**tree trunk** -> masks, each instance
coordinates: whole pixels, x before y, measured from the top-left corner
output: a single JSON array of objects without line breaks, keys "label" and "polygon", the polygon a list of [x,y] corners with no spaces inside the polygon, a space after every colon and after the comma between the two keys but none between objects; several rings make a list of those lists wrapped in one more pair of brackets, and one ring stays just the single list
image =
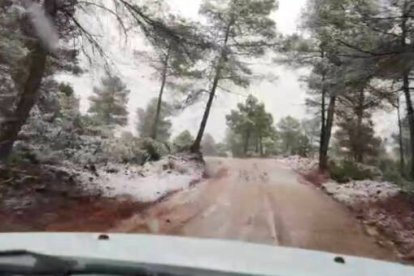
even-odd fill
[{"label": "tree trunk", "polygon": [[319,159],[319,169],[323,171],[324,171],[329,168],[328,167],[328,153],[331,135],[333,124],[335,112],[336,98],[336,96],[331,96],[327,112],[327,115],[325,131],[325,135],[323,138],[323,142]]},{"label": "tree trunk", "polygon": [[255,143],[255,151],[257,155],[259,152],[259,137],[257,133],[256,132]]},{"label": "tree trunk", "polygon": [[[326,102],[325,103],[326,97],[326,89],[325,85],[326,75],[324,71],[322,74],[322,79],[321,100],[321,128],[320,132],[319,153],[319,169],[321,169],[322,170],[323,152],[325,136],[326,130]],[[324,52],[322,51],[321,51],[321,57],[323,60],[324,56]]]},{"label": "tree trunk", "polygon": [[259,141],[260,155],[262,157],[264,156],[263,141],[262,137],[263,136],[259,135]]},{"label": "tree trunk", "polygon": [[0,135],[0,162],[6,162],[12,150],[13,146],[22,127],[25,123],[30,114],[31,109],[35,104],[38,97],[38,94],[42,79],[45,69],[47,53],[39,44],[31,53],[29,75],[26,81],[21,95],[16,107],[12,120],[7,121],[0,125],[1,132]]},{"label": "tree trunk", "polygon": [[246,134],[244,146],[244,155],[246,156],[248,152],[250,139],[251,132],[252,131],[248,130],[247,129]]},{"label": "tree trunk", "polygon": [[359,95],[358,102],[358,106],[356,111],[357,119],[357,125],[356,134],[352,142],[355,152],[354,151],[355,157],[355,161],[361,163],[363,163],[363,151],[362,153],[361,148],[359,145],[365,142],[361,140],[362,129],[362,125],[364,109],[365,96],[364,91],[365,90],[361,89]]},{"label": "tree trunk", "polygon": [[164,64],[163,73],[162,71],[161,87],[159,93],[157,105],[155,118],[152,127],[151,134],[151,138],[155,140],[157,139],[158,126],[161,112],[162,104],[162,99],[166,82],[167,80],[167,74],[169,59],[170,53],[170,49],[168,49],[168,52],[165,59]]},{"label": "tree trunk", "polygon": [[229,38],[231,27],[233,24],[233,19],[230,20],[227,26],[224,40],[220,55],[220,57],[217,65],[212,87],[210,92],[208,101],[203,116],[197,136],[193,144],[190,149],[192,153],[196,153],[200,152],[201,143],[205,130],[213,102],[218,85],[220,80],[223,63],[226,58],[226,53],[227,49],[226,48]]},{"label": "tree trunk", "polygon": [[325,136],[326,128],[326,124],[325,113],[326,115],[325,108],[325,98],[323,94],[322,98],[321,111],[321,128],[320,133],[319,152],[319,166],[321,169],[321,157],[323,153],[323,149]]},{"label": "tree trunk", "polygon": [[400,112],[400,97],[398,94],[397,101],[397,113],[399,133],[398,138],[399,147],[400,159],[400,170],[402,175],[406,174],[405,173],[405,163],[404,150],[403,141],[402,134],[403,136],[402,129],[402,124]]},{"label": "tree trunk", "polygon": [[191,147],[191,152],[196,153],[200,151],[201,142],[204,134],[207,123],[216,91],[220,77],[221,71],[221,66],[219,66],[216,70],[216,74],[214,79],[213,84],[205,110],[201,123],[197,136],[192,146]]},{"label": "tree trunk", "polygon": [[[0,125],[0,162],[7,162],[9,156],[12,150],[14,144],[22,127],[26,122],[30,114],[31,110],[35,104],[38,97],[39,91],[46,66],[48,51],[42,46],[40,41],[36,41],[30,52],[29,57],[30,62],[28,76],[25,82],[11,120],[9,120]],[[56,0],[45,0],[43,6],[47,14],[54,18],[57,12]]]},{"label": "tree trunk", "polygon": [[407,117],[409,126],[410,134],[410,150],[411,160],[410,175],[413,179],[414,177],[414,110],[412,102],[411,97],[409,86],[409,74],[408,72],[404,74],[403,79],[403,91],[406,99],[407,111]]},{"label": "tree trunk", "polygon": [[[410,176],[414,179],[414,111],[410,91],[410,79],[409,81],[410,70],[403,72],[403,92],[405,96],[406,100],[407,110],[407,115],[410,133],[410,144],[411,148],[410,150],[411,160]],[[404,49],[407,45],[407,25],[408,17],[407,13],[408,3],[409,2],[405,1],[403,11],[401,25],[401,44]]]},{"label": "tree trunk", "polygon": [[326,109],[325,111],[326,105],[325,101],[326,89],[324,88],[322,88],[322,92],[321,111],[321,125],[320,138],[319,157],[319,169],[322,170],[324,166],[322,165],[324,161],[324,150],[326,131]]}]

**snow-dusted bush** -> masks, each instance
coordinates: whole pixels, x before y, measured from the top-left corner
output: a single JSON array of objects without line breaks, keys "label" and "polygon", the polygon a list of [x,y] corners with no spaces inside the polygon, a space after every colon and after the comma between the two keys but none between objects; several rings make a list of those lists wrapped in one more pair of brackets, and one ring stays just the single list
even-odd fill
[{"label": "snow-dusted bush", "polygon": [[142,139],[135,137],[130,133],[123,133],[120,137],[116,136],[114,128],[103,124],[94,117],[79,114],[79,101],[75,96],[73,89],[69,85],[56,82],[51,78],[47,78],[42,85],[41,93],[38,103],[32,110],[30,117],[20,133],[11,159],[16,162],[24,161],[47,164],[55,164],[66,161],[82,166],[93,164],[98,165],[108,163],[129,163],[141,165],[148,161],[157,160],[171,152],[169,145],[146,138]]},{"label": "snow-dusted bush", "polygon": [[34,107],[27,122],[23,127],[19,135],[19,139],[14,149],[14,156],[21,154],[27,155],[29,151],[39,163],[57,163],[61,161],[74,159],[77,163],[81,158],[76,158],[77,153],[89,153],[93,156],[101,146],[102,143],[98,137],[90,137],[83,135],[84,129],[79,111],[75,114],[67,113],[68,117],[64,115],[67,110],[62,110],[59,105],[59,99],[60,95],[59,91],[53,90],[43,95],[37,106]]},{"label": "snow-dusted bush", "polygon": [[171,146],[167,143],[165,143],[159,142],[149,138],[143,138],[141,142],[141,147],[146,153],[147,154],[146,159],[149,161],[155,161],[161,159],[161,157],[166,155],[170,153],[171,151]]},{"label": "snow-dusted bush", "polygon": [[16,144],[13,155],[14,160],[27,161],[54,164],[64,161],[69,161],[81,166],[93,163],[122,162],[127,162],[142,163],[143,155],[142,146],[134,139],[128,140],[122,137],[118,138],[114,136],[113,129],[106,126],[101,125],[92,118],[86,115],[81,115],[79,109],[79,101],[75,96],[73,89],[69,85],[56,83],[52,78],[43,83],[42,88],[41,95],[37,104],[33,109],[30,117],[19,135],[19,140]]},{"label": "snow-dusted bush", "polygon": [[111,164],[98,168],[95,175],[85,173],[80,175],[79,178],[86,190],[93,191],[97,191],[108,197],[128,196],[141,202],[153,202],[173,192],[188,188],[194,183],[202,179],[203,175],[203,166],[199,161],[188,155],[183,155],[179,156],[164,156],[161,160],[154,162],[148,162],[143,166],[115,164]]},{"label": "snow-dusted bush", "polygon": [[65,160],[80,165],[114,163],[128,163],[141,165],[148,161],[154,160],[158,160],[169,153],[168,146],[150,139],[141,139],[133,136],[127,137],[123,136],[117,137],[108,133],[103,134],[97,129],[93,130],[93,135],[87,135],[81,133],[91,133],[90,129],[84,129],[84,125],[76,131],[71,127],[67,127],[58,120],[50,123],[36,116],[29,124],[25,126],[22,136],[23,140],[17,143],[14,151],[13,158],[19,160],[35,161],[42,163],[55,164]]},{"label": "snow-dusted bush", "polygon": [[340,183],[344,183],[348,182],[352,180],[379,180],[382,178],[382,174],[380,170],[375,167],[346,160],[344,160],[339,163],[340,164],[332,162],[331,161],[329,170],[330,172],[331,178]]},{"label": "snow-dusted bush", "polygon": [[349,206],[366,203],[380,201],[394,196],[401,192],[401,188],[394,184],[387,182],[383,182],[368,180],[363,181],[352,181],[347,183],[341,184],[332,181],[324,184],[322,186],[326,191],[327,193],[332,195],[333,197]]},{"label": "snow-dusted bush", "polygon": [[107,143],[106,138],[99,136],[93,136],[83,135],[78,138],[76,146],[65,150],[68,154],[68,160],[76,164],[83,165],[94,163],[94,164],[99,163],[103,163],[108,162],[108,155],[104,152],[105,143]]},{"label": "snow-dusted bush", "polygon": [[111,162],[120,163],[129,163],[141,165],[145,162],[146,155],[146,151],[142,147],[142,142],[139,138],[132,136],[123,135],[119,138],[112,138],[105,142],[103,151],[108,157]]}]

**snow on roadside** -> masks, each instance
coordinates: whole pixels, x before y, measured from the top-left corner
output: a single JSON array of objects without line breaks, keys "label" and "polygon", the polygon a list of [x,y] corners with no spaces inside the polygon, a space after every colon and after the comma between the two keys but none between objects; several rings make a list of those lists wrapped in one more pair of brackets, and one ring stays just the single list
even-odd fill
[{"label": "snow on roadside", "polygon": [[322,185],[323,189],[329,194],[339,201],[349,206],[352,206],[360,204],[380,201],[385,200],[394,196],[401,192],[400,188],[394,184],[387,182],[382,182],[367,180],[362,181],[354,181],[347,183],[343,184],[339,184],[333,181],[330,181]]},{"label": "snow on roadside", "polygon": [[[332,181],[324,184],[322,186],[326,193],[347,206],[361,217],[367,227],[375,226],[391,243],[391,247],[396,248],[400,258],[410,261],[414,261],[414,211],[412,203],[413,202],[409,195],[396,185],[388,182],[383,182],[366,180],[364,181],[355,181],[343,184],[339,184]],[[377,236],[378,231],[373,231],[373,236]]]},{"label": "snow on roadside", "polygon": [[297,155],[293,155],[295,156],[284,157],[276,159],[281,163],[289,167],[298,172],[305,173],[313,170],[317,168],[317,160],[315,159],[302,157]]},{"label": "snow on roadside", "polygon": [[[368,180],[360,181],[353,181],[343,184],[336,183],[336,182],[332,180],[322,184],[322,187],[327,193],[331,195],[339,201],[350,206],[361,203],[366,203],[380,201],[394,196],[401,192],[401,188],[394,184],[386,182]],[[279,162],[287,166],[300,173],[307,173],[317,169],[318,161],[315,159],[302,157],[296,155],[277,159]]]},{"label": "snow on roadside", "polygon": [[87,191],[97,191],[101,192],[102,196],[109,197],[127,196],[144,203],[153,202],[172,192],[189,188],[191,184],[202,179],[203,173],[203,167],[201,163],[191,158],[191,156],[179,156],[181,157],[168,156],[157,162],[152,162],[148,163],[144,166],[139,166],[112,164],[97,169],[96,174],[81,174],[80,179]]},{"label": "snow on roadside", "polygon": [[[297,172],[306,175],[307,178],[312,177],[311,183],[317,184],[328,194],[338,201],[350,208],[358,217],[363,220],[368,234],[376,237],[378,242],[391,248],[396,249],[400,258],[414,262],[414,210],[413,199],[398,186],[389,182],[369,180],[359,181],[353,181],[342,184],[337,183],[332,180],[325,182],[328,179],[317,179],[317,174],[313,175],[312,172],[316,172],[318,161],[297,156],[290,156],[292,157],[278,158],[279,162],[291,168]],[[373,227],[379,230],[372,230]],[[382,237],[378,236],[380,232]]]},{"label": "snow on roadside", "polygon": [[[322,184],[322,187],[325,191],[339,201],[349,206],[351,206],[362,203],[367,203],[380,201],[394,196],[401,192],[401,188],[394,184],[386,182],[368,180],[360,181],[353,181],[343,184],[336,183],[336,182],[332,180]],[[308,173],[317,169],[318,161],[315,159],[302,157],[296,155],[277,159],[279,162],[287,166],[300,173]]]}]

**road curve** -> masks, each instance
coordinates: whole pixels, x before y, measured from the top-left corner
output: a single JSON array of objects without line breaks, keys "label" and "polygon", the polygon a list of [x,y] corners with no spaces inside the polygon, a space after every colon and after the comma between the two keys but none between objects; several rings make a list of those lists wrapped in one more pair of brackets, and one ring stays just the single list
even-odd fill
[{"label": "road curve", "polygon": [[363,227],[347,209],[314,187],[301,181],[298,175],[275,160],[261,159],[231,159],[209,158],[207,164],[211,178],[189,190],[178,193],[164,201],[131,218],[120,223],[113,231],[118,232],[148,233],[206,238],[233,239],[252,242],[326,251],[335,253],[390,260],[395,260],[390,250],[378,245],[374,239],[366,234]]}]

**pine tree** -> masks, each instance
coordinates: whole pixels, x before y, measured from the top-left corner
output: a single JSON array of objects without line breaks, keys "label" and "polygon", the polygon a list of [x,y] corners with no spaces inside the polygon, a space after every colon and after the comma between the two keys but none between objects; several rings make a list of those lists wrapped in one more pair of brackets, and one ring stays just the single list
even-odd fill
[{"label": "pine tree", "polygon": [[194,138],[192,134],[187,130],[185,130],[175,137],[173,141],[173,146],[176,152],[180,152],[189,150],[194,140]]},{"label": "pine tree", "polygon": [[17,152],[21,154],[24,153],[32,155],[32,161],[52,162],[55,163],[61,160],[69,160],[83,145],[82,137],[84,130],[84,126],[81,119],[81,114],[79,110],[79,101],[76,97],[72,87],[67,84],[57,82],[52,79],[43,83],[40,92],[40,96],[35,107],[32,110],[29,118],[19,134],[19,138],[16,144]]},{"label": "pine tree", "polygon": [[319,119],[320,124],[319,141],[319,169],[326,170],[328,161],[328,151],[330,143],[336,105],[337,95],[341,88],[339,86],[343,83],[338,74],[339,68],[335,63],[337,47],[330,38],[330,33],[326,30],[321,28],[317,21],[323,8],[319,8],[319,4],[318,0],[313,0],[308,2],[308,7],[304,12],[303,17],[305,28],[312,34],[310,38],[305,38],[295,35],[285,38],[278,50],[285,54],[288,58],[279,60],[280,62],[294,66],[310,66],[311,72],[304,80],[307,86],[308,97],[306,100],[306,104],[309,110],[313,112],[312,115]]},{"label": "pine tree", "polygon": [[254,117],[258,107],[258,99],[250,95],[244,104],[241,103],[237,105],[238,109],[236,110],[232,110],[230,114],[226,116],[227,125],[232,131],[234,133],[241,136],[243,140],[243,154],[246,155],[248,153],[252,139],[255,129],[255,124]]},{"label": "pine tree", "polygon": [[280,139],[280,143],[281,149],[284,154],[292,155],[296,154],[297,148],[298,150],[299,139],[302,135],[300,122],[296,119],[290,116],[288,116],[283,118],[279,121],[277,125],[277,129]]},{"label": "pine tree", "polygon": [[[137,129],[140,137],[146,137],[151,138],[154,127],[154,120],[158,107],[158,100],[159,99],[155,98],[150,101],[145,110],[141,108],[137,109],[138,120]],[[166,142],[170,139],[171,133],[172,124],[168,117],[171,116],[171,107],[167,103],[163,102],[161,106],[158,122],[156,129],[156,134],[157,140],[162,142]]]},{"label": "pine tree", "polygon": [[[21,20],[17,21],[16,34],[21,35],[20,44],[28,43],[28,46],[29,54],[23,58],[29,63],[27,68],[22,67],[12,68],[20,71],[13,80],[15,86],[19,92],[16,95],[17,99],[13,99],[13,105],[8,115],[7,120],[0,121],[0,161],[6,161],[11,152],[13,146],[18,137],[18,134],[29,117],[31,110],[36,102],[44,73],[45,74],[47,57],[50,51],[43,43],[35,24],[30,24],[29,17],[36,15],[29,13],[25,15],[26,21],[25,25]],[[48,0],[43,3],[44,9],[49,17],[54,19],[58,16],[58,12],[55,1]],[[2,13],[7,12],[13,8],[14,4],[21,6],[17,1],[10,1],[2,5]],[[46,26],[51,26],[51,22],[46,22]],[[2,20],[2,29],[4,26],[5,21]],[[29,43],[30,38],[35,43]]]},{"label": "pine tree", "polygon": [[[150,52],[136,51],[135,54],[137,58],[142,59],[148,63],[155,71],[160,83],[160,87],[156,109],[153,120],[150,138],[157,140],[157,130],[161,115],[163,104],[163,99],[166,89],[171,88],[179,88],[185,79],[196,79],[201,77],[201,73],[193,68],[203,53],[203,47],[198,44],[190,44],[186,47],[182,47],[182,41],[167,37],[160,36],[152,38],[153,51]],[[193,32],[199,28],[194,24],[190,23],[183,19],[176,16],[168,15],[164,21],[167,27],[176,32],[189,37],[193,36]]]},{"label": "pine tree", "polygon": [[395,145],[394,147],[394,151],[396,155],[399,155],[400,159],[400,170],[402,175],[405,176],[409,175],[408,171],[406,166],[408,165],[412,162],[410,152],[411,152],[410,135],[409,126],[407,117],[403,118],[402,117],[400,124],[401,124],[401,128],[398,133],[393,133],[391,137]]},{"label": "pine tree", "polygon": [[349,91],[338,98],[337,116],[338,120],[337,124],[339,128],[335,135],[341,149],[351,158],[356,162],[363,163],[378,156],[381,143],[381,139],[375,136],[374,125],[372,121],[372,111],[379,107],[384,98],[377,94],[375,90],[371,91],[363,89],[359,89],[361,90]]},{"label": "pine tree", "polygon": [[127,110],[128,96],[130,92],[120,78],[116,76],[107,75],[102,78],[100,87],[94,87],[94,95],[89,98],[91,105],[88,112],[101,124],[110,127],[117,126],[125,126],[128,122],[128,112]]},{"label": "pine tree", "polygon": [[[355,74],[369,75],[373,78],[398,82],[404,95],[409,125],[411,146],[411,155],[414,159],[414,109],[411,96],[411,85],[413,70],[414,43],[412,39],[414,32],[414,3],[409,0],[387,1],[361,0],[338,1],[322,0],[311,0],[319,6],[319,16],[313,22],[321,29],[330,30],[330,39],[341,47],[341,56],[351,60],[361,65],[354,69]],[[414,163],[411,163],[411,175],[414,176]]]},{"label": "pine tree", "polygon": [[309,152],[312,156],[318,152],[318,148],[320,136],[320,128],[321,130],[320,124],[320,120],[318,117],[314,117],[316,118],[304,119],[301,123],[304,134],[307,138],[309,142],[310,147]]},{"label": "pine tree", "polygon": [[207,156],[215,156],[218,154],[217,145],[213,136],[208,133],[206,133],[203,138],[201,148],[203,154]]},{"label": "pine tree", "polygon": [[[243,148],[242,153],[246,156],[251,150],[257,154],[263,156],[266,150],[265,146],[263,142],[266,138],[274,139],[275,135],[275,131],[273,125],[273,116],[265,111],[265,107],[263,103],[259,103],[258,99],[251,95],[246,99],[245,103],[238,104],[237,110],[232,110],[230,114],[226,116],[227,127],[229,127],[231,135],[235,140],[230,143],[239,144],[237,136],[242,140]],[[233,152],[237,152],[239,150],[234,149]]]},{"label": "pine tree", "polygon": [[229,127],[228,127],[226,131],[225,144],[227,149],[231,152],[233,157],[242,157],[246,155],[245,150],[245,143],[243,138],[241,134],[235,133],[236,132]]},{"label": "pine tree", "polygon": [[363,123],[359,126],[356,119],[352,117],[339,117],[337,125],[340,128],[335,132],[335,137],[339,146],[340,153],[346,156],[356,162],[365,163],[373,160],[378,157],[380,150],[381,142],[382,142],[380,138],[375,136],[374,124],[371,119],[365,118]]},{"label": "pine tree", "polygon": [[339,96],[343,95],[356,90],[365,89],[370,83],[378,72],[378,65],[375,60],[369,57],[367,53],[362,53],[349,46],[355,44],[362,48],[381,44],[381,39],[375,35],[373,30],[368,26],[364,26],[360,24],[364,16],[361,11],[374,8],[373,1],[369,0],[351,0],[347,1],[335,0],[309,0],[303,15],[303,26],[309,34],[306,38],[295,36],[288,37],[279,49],[289,53],[288,59],[296,65],[311,65],[312,73],[306,80],[310,96],[307,103],[311,108],[317,108],[315,115],[320,117],[319,162],[319,167],[322,171],[327,169],[328,161],[328,152],[330,145],[336,110]]},{"label": "pine tree", "polygon": [[59,109],[60,116],[64,118],[70,118],[74,119],[80,117],[80,101],[78,97],[76,97],[75,92],[72,86],[66,83],[61,83],[59,87]]},{"label": "pine tree", "polygon": [[224,82],[229,82],[238,86],[245,87],[249,85],[249,77],[252,73],[249,67],[244,62],[243,57],[247,57],[250,59],[262,56],[268,47],[270,42],[275,38],[275,23],[270,17],[271,13],[277,8],[276,0],[227,0],[223,1],[211,0],[204,0],[201,8],[200,13],[206,17],[208,21],[207,27],[209,40],[213,41],[212,54],[213,57],[211,67],[212,75],[210,76],[211,86],[209,89],[209,98],[203,116],[198,133],[192,147],[193,152],[199,151],[202,139],[216,92]]}]

